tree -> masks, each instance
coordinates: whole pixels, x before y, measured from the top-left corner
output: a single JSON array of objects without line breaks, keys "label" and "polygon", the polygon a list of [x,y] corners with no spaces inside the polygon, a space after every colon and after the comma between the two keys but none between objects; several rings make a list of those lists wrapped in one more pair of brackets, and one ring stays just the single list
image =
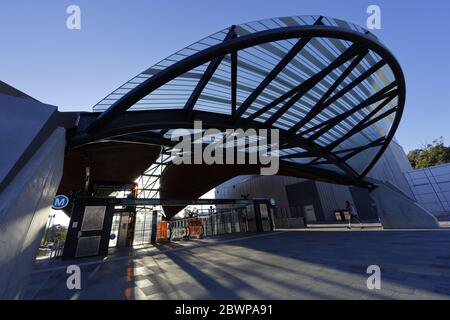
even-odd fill
[{"label": "tree", "polygon": [[57,224],[58,225],[51,226],[44,237],[41,242],[42,244],[51,243],[55,243],[65,241],[67,234],[67,228],[61,225]]},{"label": "tree", "polygon": [[450,163],[450,147],[445,147],[442,136],[438,139],[434,140],[431,144],[427,144],[423,146],[419,149],[413,150],[408,153],[408,158],[413,168],[418,169],[425,168],[447,163]]}]

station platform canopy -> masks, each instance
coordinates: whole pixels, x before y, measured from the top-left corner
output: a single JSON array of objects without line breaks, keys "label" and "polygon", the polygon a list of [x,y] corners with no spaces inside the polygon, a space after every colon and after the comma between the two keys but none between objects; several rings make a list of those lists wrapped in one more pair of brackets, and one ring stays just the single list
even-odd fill
[{"label": "station platform canopy", "polygon": [[[398,61],[374,34],[356,25],[342,20],[320,16],[292,16],[262,20],[233,26],[215,33],[179,51],[132,78],[96,104],[92,113],[81,113],[78,128],[71,138],[68,158],[88,153],[96,157],[94,152],[108,152],[108,145],[114,154],[120,153],[121,145],[143,150],[148,156],[133,158],[135,169],[129,168],[130,179],[156,159],[159,151],[155,146],[174,146],[170,138],[173,130],[181,128],[192,129],[195,120],[202,120],[203,128],[232,129],[280,129],[280,174],[302,177],[335,183],[367,186],[364,178],[379,159],[391,141],[399,124],[404,107],[406,90],[404,76]],[[255,168],[247,165],[230,167],[195,165],[168,166],[161,182],[161,196],[198,196],[235,175],[256,173]],[[187,182],[182,188],[175,184],[184,177]],[[108,166],[106,153],[103,163],[96,161],[99,167]],[[72,188],[81,182],[71,181],[64,189]],[[120,166],[122,176],[127,174],[126,166]],[[99,179],[114,179],[106,173]]]}]

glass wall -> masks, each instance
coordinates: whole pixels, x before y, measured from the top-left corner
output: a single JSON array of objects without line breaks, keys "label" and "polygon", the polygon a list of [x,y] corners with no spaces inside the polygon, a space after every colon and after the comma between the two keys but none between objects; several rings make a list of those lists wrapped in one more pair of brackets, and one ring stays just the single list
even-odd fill
[{"label": "glass wall", "polygon": [[163,218],[162,211],[162,207],[151,208],[153,209],[147,208],[140,208],[138,207],[136,211],[136,217],[134,233],[133,246],[140,245],[150,244],[151,242],[152,233],[157,231],[152,228],[153,217],[156,213],[157,217],[156,223],[160,222]]},{"label": "glass wall", "polygon": [[152,223],[153,211],[149,210],[144,210],[140,211],[137,211],[136,214],[135,227],[133,245],[137,245],[148,244],[150,243],[152,227]]},{"label": "glass wall", "polygon": [[418,203],[433,213],[437,214],[442,213],[450,213],[450,164],[438,166],[429,168],[416,170],[406,173],[406,176],[416,199]]}]

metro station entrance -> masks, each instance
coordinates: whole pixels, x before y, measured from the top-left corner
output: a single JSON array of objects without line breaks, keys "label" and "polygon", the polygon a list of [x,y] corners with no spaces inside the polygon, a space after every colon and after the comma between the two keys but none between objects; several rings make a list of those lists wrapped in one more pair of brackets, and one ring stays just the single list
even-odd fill
[{"label": "metro station entrance", "polygon": [[[270,200],[266,199],[185,199],[181,200],[169,199],[156,199],[101,197],[86,197],[80,196],[75,200],[62,258],[66,260],[98,256],[107,256],[109,247],[123,248],[146,243],[154,244],[161,241],[170,241],[195,237],[203,237],[236,232],[268,232],[273,231],[272,208]],[[145,213],[144,221],[136,211],[136,207],[148,206],[153,208],[165,206],[186,206],[189,205],[221,206],[217,211],[212,210],[206,214],[201,214],[185,219],[173,219],[167,222],[161,210],[150,210]]]}]

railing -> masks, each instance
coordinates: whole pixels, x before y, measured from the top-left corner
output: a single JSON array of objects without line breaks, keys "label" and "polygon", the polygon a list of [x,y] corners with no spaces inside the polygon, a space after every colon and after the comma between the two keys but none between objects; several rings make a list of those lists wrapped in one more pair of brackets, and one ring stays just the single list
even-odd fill
[{"label": "railing", "polygon": [[54,245],[54,246],[50,248],[46,248],[40,247],[37,254],[37,257],[45,257],[51,259],[61,257],[63,252],[64,247],[64,243],[59,243],[61,244]]},{"label": "railing", "polygon": [[58,246],[53,250],[52,250],[50,254],[50,258],[52,258],[61,257],[64,249],[64,244],[63,244],[59,246]]},{"label": "railing", "polygon": [[227,212],[220,213],[211,215],[206,219],[204,221],[205,232],[205,236],[211,236],[224,234],[235,233],[240,233],[247,232],[248,228],[246,216],[244,207],[243,209],[237,210],[231,210]]},{"label": "railing", "polygon": [[232,209],[207,215],[201,215],[201,216],[170,221],[170,228],[171,232],[170,239],[174,240],[178,240],[183,238],[195,236],[204,237],[212,236],[235,233],[243,233],[248,231],[248,228],[246,216],[246,208],[240,208],[238,209]]}]

